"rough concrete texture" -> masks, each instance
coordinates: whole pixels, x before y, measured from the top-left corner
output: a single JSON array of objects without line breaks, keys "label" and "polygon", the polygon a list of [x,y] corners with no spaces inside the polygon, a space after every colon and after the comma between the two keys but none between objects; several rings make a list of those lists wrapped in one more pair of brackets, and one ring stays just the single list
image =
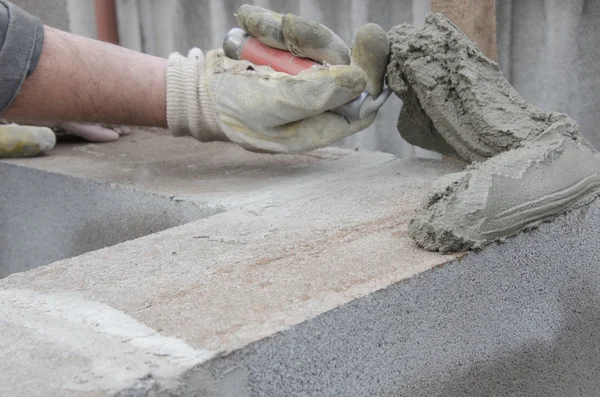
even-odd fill
[{"label": "rough concrete texture", "polygon": [[0,196],[0,278],[15,272],[27,270],[56,261],[150,234],[212,215],[223,211],[221,207],[188,201],[178,200],[172,197],[136,191],[122,187],[88,181],[59,174],[28,169],[14,165],[0,163],[1,185],[9,187]]},{"label": "rough concrete texture", "polygon": [[597,196],[600,186],[600,156],[580,134],[576,122],[565,115],[544,112],[527,103],[503,77],[497,64],[489,59],[453,24],[441,14],[429,14],[422,30],[406,24],[397,26],[388,33],[393,47],[388,72],[390,86],[404,101],[397,128],[408,142],[476,164],[462,172],[439,180],[425,198],[422,211],[414,217],[409,228],[411,236],[425,249],[444,252],[478,248],[487,243],[507,237],[551,219],[557,214],[590,202]]},{"label": "rough concrete texture", "polygon": [[597,265],[600,233],[600,204],[594,203],[478,253],[443,255],[418,249],[407,235],[407,224],[431,180],[457,170],[456,166],[430,160],[398,160],[388,155],[325,150],[298,156],[252,154],[228,144],[207,144],[155,134],[136,133],[114,144],[61,146],[49,157],[1,162],[36,174],[44,169],[93,184],[115,184],[133,194],[176,195],[178,200],[224,206],[223,212],[167,230],[8,277],[0,281],[0,375],[0,395],[129,396],[353,396],[596,395],[599,385],[600,269]]},{"label": "rough concrete texture", "polygon": [[[136,205],[143,204],[144,194],[161,195],[223,209],[220,213],[190,223],[4,278],[0,283],[0,327],[2,331],[0,373],[16,381],[2,384],[0,393],[16,395],[108,394],[137,384],[141,390],[152,385],[163,395],[171,387],[203,388],[209,381],[188,380],[181,374],[209,358],[231,352],[454,258],[418,249],[407,235],[406,226],[430,180],[459,168],[433,160],[398,161],[392,155],[326,150],[298,156],[264,155],[246,152],[234,145],[221,143],[203,144],[192,139],[137,132],[116,142],[102,145],[61,145],[48,157],[1,162],[23,170],[21,188],[26,182],[27,169],[33,174],[32,185],[40,182],[35,176],[41,170],[78,178],[86,177],[85,184],[116,184],[130,192],[126,197],[117,188],[113,199],[134,198]],[[79,184],[62,184],[55,187],[65,193],[65,200],[87,198],[78,193]],[[17,222],[20,214],[14,212],[6,222]],[[229,380],[222,387],[231,387]]]},{"label": "rough concrete texture", "polygon": [[574,211],[540,227],[538,231],[522,234],[505,244],[489,247],[481,253],[471,253],[459,260],[427,271],[415,277],[354,301],[221,359],[211,361],[188,373],[187,380],[206,370],[215,380],[232,373],[240,377],[235,383],[245,386],[235,396],[336,396],[359,397],[367,396],[456,397],[489,396],[597,396],[600,385],[600,287],[599,246],[600,206],[596,203],[589,208]]}]

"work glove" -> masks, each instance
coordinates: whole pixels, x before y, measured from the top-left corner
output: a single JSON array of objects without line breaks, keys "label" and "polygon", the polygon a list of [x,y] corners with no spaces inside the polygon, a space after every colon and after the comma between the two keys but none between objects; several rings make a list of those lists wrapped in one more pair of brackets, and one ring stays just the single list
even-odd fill
[{"label": "work glove", "polygon": [[122,135],[128,134],[128,130],[121,129],[106,125],[68,122],[49,127],[45,126],[10,124],[0,124],[0,158],[7,158],[30,157],[43,154],[54,148],[56,143],[56,134],[65,134],[79,137],[90,142],[107,142],[116,140]]},{"label": "work glove", "polygon": [[325,65],[308,69],[295,76],[275,71],[271,68],[228,58],[221,49],[210,51],[206,55],[198,48],[192,49],[186,57],[174,52],[169,58],[167,69],[167,120],[170,131],[176,136],[190,135],[201,141],[231,141],[251,151],[282,153],[304,152],[330,145],[371,125],[377,115],[377,108],[363,120],[350,120],[329,110],[353,100],[365,90],[375,98],[383,91],[384,77],[389,57],[389,43],[385,31],[377,24],[367,24],[359,29],[351,51],[337,35],[321,24],[290,14],[282,15],[260,7],[242,5],[236,14],[241,28],[267,46],[289,51],[296,55],[321,62]]}]

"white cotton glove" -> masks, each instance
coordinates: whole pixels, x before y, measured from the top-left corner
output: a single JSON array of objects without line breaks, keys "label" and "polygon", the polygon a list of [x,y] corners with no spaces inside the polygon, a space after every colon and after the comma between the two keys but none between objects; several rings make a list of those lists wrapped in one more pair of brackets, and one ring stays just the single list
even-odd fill
[{"label": "white cotton glove", "polygon": [[118,140],[122,136],[129,134],[129,130],[125,128],[117,127],[111,125],[88,123],[64,122],[55,127],[55,130],[62,131],[66,134],[79,137],[87,141],[97,143],[109,142]]},{"label": "white cotton glove", "polygon": [[29,126],[25,126],[14,124],[4,124],[0,126],[0,158],[12,158],[37,156],[50,150],[56,145],[56,138],[54,133],[49,127]]},{"label": "white cotton glove", "polygon": [[30,124],[25,125],[17,124],[0,124],[0,158],[8,158],[31,157],[43,154],[54,148],[56,144],[56,132],[63,132],[69,135],[77,136],[85,140],[92,142],[107,142],[117,140],[120,136],[129,134],[127,130],[104,125],[87,123],[77,123],[69,122],[51,126],[41,126]]},{"label": "white cotton glove", "polygon": [[228,58],[222,50],[214,50],[205,54],[195,47],[186,57],[176,53],[170,56],[167,68],[167,120],[169,129],[174,136],[190,135],[201,141],[231,141],[249,150],[280,153],[304,152],[327,146],[368,127],[376,119],[376,111],[362,120],[352,121],[329,111],[352,100],[366,90],[375,97],[381,93],[389,55],[389,44],[386,34],[380,26],[373,24],[364,25],[357,34],[352,53],[339,37],[323,25],[289,14],[283,15],[258,7],[244,5],[236,13],[241,27],[266,45],[287,50],[297,55],[325,62],[327,66],[312,68],[294,76],[277,72],[270,68]]}]

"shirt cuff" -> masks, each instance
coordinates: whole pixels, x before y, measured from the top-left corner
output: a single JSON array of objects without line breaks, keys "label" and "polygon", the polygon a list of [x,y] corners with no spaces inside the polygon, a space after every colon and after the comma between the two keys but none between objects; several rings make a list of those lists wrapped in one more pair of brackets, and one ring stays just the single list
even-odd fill
[{"label": "shirt cuff", "polygon": [[24,80],[32,74],[38,63],[42,51],[44,36],[44,27],[40,20],[8,1],[0,0],[0,113],[4,112],[12,103],[19,92]]}]

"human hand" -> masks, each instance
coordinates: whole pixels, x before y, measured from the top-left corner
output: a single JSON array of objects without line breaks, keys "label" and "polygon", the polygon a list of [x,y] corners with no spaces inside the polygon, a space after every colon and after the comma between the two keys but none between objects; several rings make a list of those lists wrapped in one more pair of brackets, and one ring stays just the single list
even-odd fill
[{"label": "human hand", "polygon": [[78,123],[69,122],[50,126],[7,124],[0,125],[0,158],[8,158],[31,157],[43,154],[54,148],[56,144],[56,137],[55,133],[63,133],[79,137],[90,142],[107,142],[117,140],[120,136],[128,134],[128,130],[120,129],[100,124]]},{"label": "human hand", "polygon": [[375,98],[382,92],[389,55],[389,43],[385,32],[379,25],[367,24],[359,29],[351,51],[337,35],[321,24],[290,14],[281,15],[259,7],[243,5],[236,14],[241,27],[265,45],[289,51],[296,55],[323,62],[325,66],[308,69],[295,76],[277,72],[270,68],[228,58],[221,49],[208,52],[205,56],[200,49],[192,49],[186,58],[176,53],[170,56],[167,71],[167,116],[169,128],[174,136],[191,135],[201,141],[221,140],[234,142],[249,150],[279,153],[291,153],[308,151],[330,145],[371,125],[377,115],[377,108],[361,120],[351,120],[329,111],[356,98],[365,90]]}]

